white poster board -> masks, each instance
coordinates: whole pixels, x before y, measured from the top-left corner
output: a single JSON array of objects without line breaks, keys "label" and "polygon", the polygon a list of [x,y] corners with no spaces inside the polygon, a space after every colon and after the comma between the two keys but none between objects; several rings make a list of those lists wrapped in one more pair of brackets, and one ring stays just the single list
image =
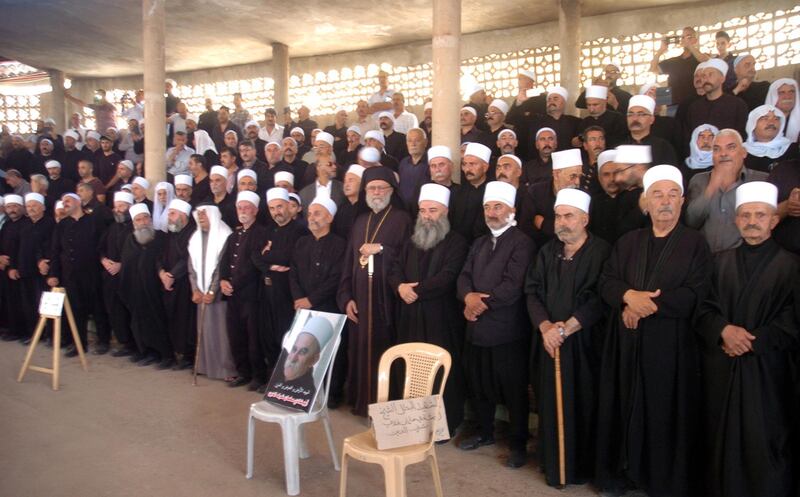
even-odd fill
[{"label": "white poster board", "polygon": [[52,318],[57,318],[61,317],[66,293],[52,292],[43,292],[41,298],[39,308],[39,315]]},{"label": "white poster board", "polygon": [[372,420],[378,449],[383,450],[419,444],[428,443],[433,435],[433,441],[446,440],[450,438],[443,401],[440,395],[432,395],[426,397],[398,400],[368,405],[369,415]]}]

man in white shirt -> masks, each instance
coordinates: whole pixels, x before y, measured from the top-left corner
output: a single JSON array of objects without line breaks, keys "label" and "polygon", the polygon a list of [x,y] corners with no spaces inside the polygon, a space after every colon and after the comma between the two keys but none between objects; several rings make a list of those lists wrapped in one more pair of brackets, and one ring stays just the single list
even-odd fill
[{"label": "man in white shirt", "polygon": [[369,110],[372,114],[374,118],[377,122],[378,114],[383,111],[392,111],[392,97],[395,91],[388,88],[388,72],[381,70],[378,74],[379,91],[373,94],[368,100]]},{"label": "man in white shirt", "polygon": [[275,109],[271,108],[266,108],[265,115],[264,126],[259,130],[258,138],[268,143],[271,142],[280,142],[283,138],[284,130],[284,126],[277,124],[277,115]]},{"label": "man in white shirt", "polygon": [[187,137],[186,132],[176,131],[173,140],[174,146],[168,149],[166,153],[166,164],[168,174],[173,176],[180,174],[188,174],[189,170],[189,160],[191,156],[196,151],[186,145]]},{"label": "man in white shirt", "polygon": [[392,103],[394,119],[394,130],[400,133],[407,134],[410,129],[419,127],[418,118],[413,114],[405,110],[405,104],[404,95],[399,92],[395,92],[392,96]]},{"label": "man in white shirt", "polygon": [[144,90],[140,89],[136,91],[132,107],[124,111],[123,114],[127,121],[134,119],[138,122],[141,122],[144,118]]}]

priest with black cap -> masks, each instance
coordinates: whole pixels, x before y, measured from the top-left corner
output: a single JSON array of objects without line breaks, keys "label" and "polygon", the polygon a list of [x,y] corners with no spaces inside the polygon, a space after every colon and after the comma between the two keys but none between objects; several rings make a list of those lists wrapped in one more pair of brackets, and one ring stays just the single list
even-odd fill
[{"label": "priest with black cap", "polygon": [[378,363],[383,352],[396,342],[396,330],[393,316],[395,300],[387,279],[391,264],[398,255],[411,230],[411,219],[402,207],[402,201],[396,192],[398,186],[395,174],[387,167],[373,167],[365,170],[362,177],[359,203],[361,212],[354,223],[344,260],[342,277],[337,297],[339,308],[345,311],[350,321],[357,325],[357,331],[349,342],[350,356],[348,403],[354,404],[354,414],[361,416],[367,416],[367,406],[376,400]]}]

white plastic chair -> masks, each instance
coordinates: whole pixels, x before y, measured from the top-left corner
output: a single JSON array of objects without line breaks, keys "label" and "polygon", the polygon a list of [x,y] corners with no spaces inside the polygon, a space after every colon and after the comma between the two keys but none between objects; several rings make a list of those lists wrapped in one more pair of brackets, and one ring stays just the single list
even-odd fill
[{"label": "white plastic chair", "polygon": [[[327,404],[334,360],[342,337],[338,336],[334,345],[330,363],[328,367],[323,391],[318,393],[316,403],[309,413],[296,411],[269,403],[263,400],[252,404],[250,408],[248,420],[247,451],[247,464],[246,479],[252,479],[253,473],[255,420],[280,424],[282,433],[286,486],[287,495],[298,495],[300,491],[299,472],[299,458],[305,459],[309,457],[302,425],[320,420],[322,421],[336,471],[340,470],[339,462],[333,440]],[[289,333],[284,336],[283,343],[284,348],[291,345],[286,343]]]}]

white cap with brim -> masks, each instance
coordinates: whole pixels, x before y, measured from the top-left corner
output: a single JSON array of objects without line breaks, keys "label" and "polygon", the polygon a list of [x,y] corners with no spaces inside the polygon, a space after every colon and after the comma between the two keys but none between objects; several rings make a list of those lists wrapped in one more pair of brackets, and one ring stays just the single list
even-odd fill
[{"label": "white cap with brim", "polygon": [[286,189],[278,187],[274,187],[267,190],[266,198],[268,203],[274,200],[278,200],[289,201],[289,193]]},{"label": "white cap with brim", "polygon": [[664,164],[651,167],[645,173],[643,177],[643,182],[644,192],[646,193],[653,184],[659,181],[665,180],[670,181],[679,186],[682,196],[684,192],[683,183],[683,176],[679,169],[671,165]]},{"label": "white cap with brim", "polygon": [[189,175],[184,174],[180,174],[175,176],[174,177],[174,183],[176,186],[179,185],[193,186],[193,178]]},{"label": "white cap with brim", "polygon": [[243,201],[248,202],[252,204],[256,207],[258,207],[260,203],[260,199],[258,195],[254,192],[250,191],[242,191],[238,193],[236,202],[237,204]]},{"label": "white cap with brim", "polygon": [[318,316],[312,316],[305,324],[302,329],[301,333],[307,333],[313,336],[317,341],[321,352],[334,335],[333,327],[328,319]]},{"label": "white cap with brim", "polygon": [[337,205],[329,196],[325,195],[321,195],[314,198],[309,205],[317,204],[325,208],[329,212],[331,216],[335,216],[337,212]]},{"label": "white cap with brim", "polygon": [[359,153],[359,157],[364,161],[370,163],[379,163],[381,155],[379,151],[373,147],[363,147]]},{"label": "white cap with brim", "polygon": [[650,164],[652,161],[652,155],[651,146],[647,145],[619,145],[616,149],[616,155],[615,162],[622,164]]},{"label": "white cap with brim", "polygon": [[221,176],[226,179],[227,179],[229,174],[227,169],[224,167],[220,165],[216,165],[211,167],[210,171],[209,176],[217,175]]},{"label": "white cap with brim", "polygon": [[257,181],[257,174],[254,170],[245,168],[240,170],[237,175],[237,181],[240,181],[243,177],[248,177],[254,180],[255,181]]},{"label": "white cap with brim", "polygon": [[606,100],[607,98],[608,88],[604,86],[598,85],[591,85],[586,88],[585,94],[585,98],[594,98]]},{"label": "white cap with brim", "polygon": [[114,194],[114,199],[113,197],[114,202],[124,202],[133,205],[135,201],[133,196],[130,192],[119,191]]},{"label": "white cap with brim", "polygon": [[429,183],[423,185],[420,189],[420,193],[418,203],[425,201],[435,201],[449,208],[450,193],[451,194],[450,190],[446,187],[435,183]]},{"label": "white cap with brim", "polygon": [[736,190],[736,197],[735,208],[738,209],[742,204],[758,202],[767,204],[777,209],[778,204],[778,189],[774,184],[762,181],[752,181],[740,185]]},{"label": "white cap with brim", "polygon": [[149,189],[150,185],[149,181],[143,177],[137,177],[133,179],[132,184],[137,185],[146,190]]},{"label": "white cap with brim", "polygon": [[500,99],[494,99],[489,105],[489,107],[494,107],[502,112],[504,115],[508,113],[509,109],[509,105],[504,101]]},{"label": "white cap with brim", "polygon": [[139,203],[131,206],[129,212],[131,219],[135,219],[138,215],[143,214],[151,215],[148,206],[144,203]]},{"label": "white cap with brim", "polygon": [[287,171],[279,171],[274,174],[274,181],[276,184],[280,182],[284,182],[288,183],[294,187],[294,175]]},{"label": "white cap with brim", "polygon": [[499,181],[493,181],[486,184],[483,200],[483,204],[492,201],[497,201],[505,204],[512,208],[515,207],[516,192],[516,188],[512,185],[508,183]]},{"label": "white cap with brim", "polygon": [[434,158],[445,158],[452,161],[452,155],[449,147],[442,145],[437,145],[431,147],[428,151],[427,155],[429,164]]},{"label": "white cap with brim", "polygon": [[483,144],[472,142],[467,145],[463,156],[473,156],[487,163],[491,160],[491,150]]},{"label": "white cap with brim", "polygon": [[651,114],[654,112],[656,103],[652,97],[645,95],[633,95],[629,100],[628,109],[635,107],[641,107],[647,110]]},{"label": "white cap with brim", "polygon": [[25,195],[24,199],[26,203],[32,201],[38,202],[39,203],[43,205],[45,204],[45,200],[44,196],[39,193],[33,192],[32,192]]},{"label": "white cap with brim", "polygon": [[187,202],[178,198],[171,200],[168,206],[168,210],[176,210],[188,216],[191,214],[192,206]]},{"label": "white cap with brim", "polygon": [[563,205],[574,207],[588,214],[591,201],[591,196],[582,190],[571,188],[565,188],[558,191],[554,207],[554,208]]},{"label": "white cap with brim", "polygon": [[352,174],[360,178],[362,177],[365,170],[366,169],[362,166],[357,164],[354,164],[350,165],[346,172],[346,174]]},{"label": "white cap with brim", "polygon": [[580,149],[576,148],[568,149],[551,153],[552,165],[552,169],[557,170],[571,167],[582,166],[583,162]]},{"label": "white cap with brim", "polygon": [[598,155],[597,161],[597,165],[598,171],[607,163],[611,162],[615,162],[617,152],[613,149],[610,150],[606,150],[602,152]]}]

